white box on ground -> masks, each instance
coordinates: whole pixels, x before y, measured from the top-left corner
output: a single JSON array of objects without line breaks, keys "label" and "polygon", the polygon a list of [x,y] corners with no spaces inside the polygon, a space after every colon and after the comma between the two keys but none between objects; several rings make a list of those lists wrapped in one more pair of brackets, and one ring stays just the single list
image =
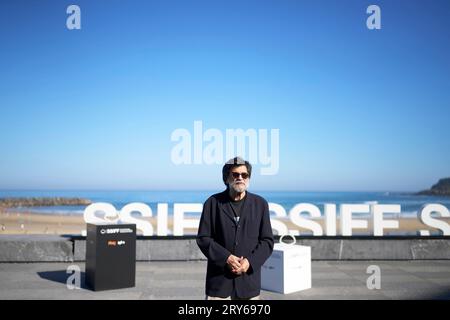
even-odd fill
[{"label": "white box on ground", "polygon": [[261,288],[265,290],[286,294],[311,288],[311,247],[307,246],[295,245],[295,242],[288,244],[282,242],[282,236],[279,241],[281,242],[274,245],[274,249],[272,254],[264,264],[261,270]]}]

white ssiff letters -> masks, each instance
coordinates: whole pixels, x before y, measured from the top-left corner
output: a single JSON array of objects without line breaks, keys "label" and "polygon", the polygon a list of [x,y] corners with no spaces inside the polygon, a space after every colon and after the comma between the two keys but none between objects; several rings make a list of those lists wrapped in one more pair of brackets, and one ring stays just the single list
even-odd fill
[{"label": "white ssiff letters", "polygon": [[[398,216],[401,212],[401,206],[394,204],[339,204],[340,215],[339,224],[337,222],[337,204],[325,204],[323,214],[317,205],[306,203],[300,203],[296,205],[287,213],[283,206],[275,203],[269,203],[269,209],[271,213],[271,222],[274,234],[283,235],[283,234],[300,235],[299,228],[309,230],[303,234],[311,234],[315,236],[352,236],[355,229],[376,236],[383,236],[386,229],[395,230],[399,228],[399,221],[393,218],[387,219],[384,214],[394,214]],[[198,227],[203,205],[199,203],[173,203],[173,224],[169,225],[169,203],[158,203],[155,217],[150,206],[144,203],[130,203],[126,205],[118,212],[112,204],[99,202],[89,205],[84,211],[84,219],[86,223],[101,224],[134,223],[143,236],[166,236],[170,234],[176,236],[183,236],[186,230],[196,233]],[[436,229],[441,235],[450,236],[450,224],[438,218],[450,218],[450,213],[447,207],[439,204],[426,204],[418,212],[418,218],[424,225]],[[417,230],[421,236],[430,236],[430,230]],[[316,220],[323,216],[324,227]],[[367,214],[370,218],[357,218],[361,214]],[[132,215],[133,212],[137,213],[141,216]]]}]

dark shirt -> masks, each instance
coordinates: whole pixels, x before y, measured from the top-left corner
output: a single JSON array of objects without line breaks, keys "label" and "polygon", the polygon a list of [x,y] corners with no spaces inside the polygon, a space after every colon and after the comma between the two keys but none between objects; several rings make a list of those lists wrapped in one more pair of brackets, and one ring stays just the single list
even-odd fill
[{"label": "dark shirt", "polygon": [[230,198],[230,204],[234,214],[236,223],[239,223],[239,219],[241,215],[242,208],[247,196],[247,191],[243,199],[239,200],[236,201]]}]

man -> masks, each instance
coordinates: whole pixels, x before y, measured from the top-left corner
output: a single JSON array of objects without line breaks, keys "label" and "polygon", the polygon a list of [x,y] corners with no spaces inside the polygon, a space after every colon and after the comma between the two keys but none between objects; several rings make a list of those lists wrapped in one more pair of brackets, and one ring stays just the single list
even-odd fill
[{"label": "man", "polygon": [[197,244],[208,260],[205,291],[207,299],[259,299],[261,284],[261,267],[272,252],[274,242],[267,201],[261,197],[247,191],[251,174],[252,167],[250,163],[236,156],[223,166],[222,173],[223,181],[228,188],[221,193],[215,194],[208,198],[204,204],[197,237]]}]

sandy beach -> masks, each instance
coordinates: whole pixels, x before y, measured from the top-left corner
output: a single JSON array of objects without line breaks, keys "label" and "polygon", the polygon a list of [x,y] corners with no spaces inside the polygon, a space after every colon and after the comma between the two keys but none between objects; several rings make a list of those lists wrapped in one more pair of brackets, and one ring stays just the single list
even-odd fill
[{"label": "sandy beach", "polygon": [[[82,215],[42,214],[27,212],[4,212],[0,212],[0,234],[56,234],[60,235],[64,234],[79,235],[86,229],[86,224]],[[156,218],[145,218],[141,217],[140,219],[150,221],[156,231]],[[168,226],[170,231],[173,227],[173,222],[169,217]],[[191,229],[191,233],[195,232]],[[189,229],[185,231],[188,233]]]},{"label": "sandy beach", "polygon": [[[11,212],[0,211],[0,234],[62,234],[79,235],[86,229],[86,225],[82,216],[74,215],[39,214],[27,212]],[[399,218],[399,229],[395,230],[385,229],[384,234],[387,235],[395,233],[402,234],[409,233],[414,235],[419,230],[424,230],[437,231],[423,224],[416,218]],[[310,230],[300,228],[288,220],[284,221],[290,229],[299,230],[301,234],[311,234]],[[353,229],[354,234],[368,233],[368,230],[373,230],[371,221],[369,218],[369,229]],[[140,218],[151,222],[156,232],[156,218]],[[185,235],[197,233],[195,229],[185,229]],[[168,225],[169,230],[173,230],[173,221],[169,216]],[[323,230],[325,222],[321,219],[313,219],[322,226]],[[337,227],[337,235],[340,235],[339,220],[338,218]],[[450,218],[440,218],[450,224]]]}]

